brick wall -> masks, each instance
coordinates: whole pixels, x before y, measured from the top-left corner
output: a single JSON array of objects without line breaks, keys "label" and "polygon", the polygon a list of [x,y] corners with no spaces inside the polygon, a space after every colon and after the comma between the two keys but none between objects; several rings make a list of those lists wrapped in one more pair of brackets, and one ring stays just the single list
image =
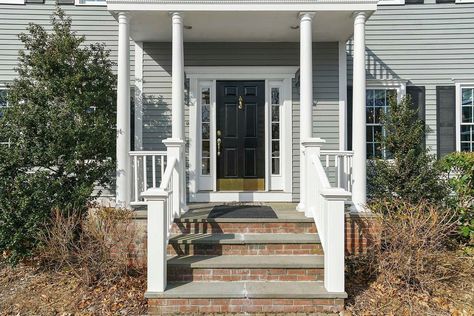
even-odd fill
[{"label": "brick wall", "polygon": [[346,255],[355,255],[361,253],[365,253],[369,249],[380,243],[380,224],[379,217],[372,213],[347,213],[345,223],[345,251]]}]

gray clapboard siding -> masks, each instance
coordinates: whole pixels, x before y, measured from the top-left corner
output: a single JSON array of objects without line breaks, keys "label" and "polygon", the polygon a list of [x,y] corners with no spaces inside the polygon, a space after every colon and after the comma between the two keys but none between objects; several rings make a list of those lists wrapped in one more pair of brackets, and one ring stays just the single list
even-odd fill
[{"label": "gray clapboard siding", "polygon": [[[17,37],[21,32],[25,32],[28,25],[31,22],[44,26],[46,29],[50,29],[50,16],[54,12],[56,4],[55,0],[46,0],[45,3],[18,5],[12,5],[0,4],[0,85],[10,82],[16,77],[16,73],[13,68],[17,65],[18,51],[24,47]],[[118,29],[118,24],[111,14],[107,11],[105,6],[84,6],[64,5],[60,7],[64,9],[65,13],[72,18],[73,28],[78,34],[86,36],[86,44],[98,42],[105,44],[107,48],[111,50],[111,58],[115,63],[117,59]],[[131,40],[131,78],[134,78],[134,44]]]},{"label": "gray clapboard siding", "polygon": [[[474,81],[474,4],[459,4],[449,3],[443,4],[427,3],[413,5],[379,6],[377,12],[367,21],[366,34],[368,73],[368,78],[383,79],[400,78],[408,81],[408,85],[425,86],[426,90],[426,122],[432,131],[427,137],[427,145],[435,154],[437,150],[437,133],[436,86],[454,86],[453,79]],[[348,80],[352,78],[351,42],[348,43]]]},{"label": "gray clapboard siding", "polygon": [[[143,136],[144,148],[150,150],[164,150],[162,140],[171,136],[171,43],[154,43],[144,42],[143,84],[144,99]],[[184,52],[185,66],[299,66],[299,43],[185,43]],[[314,127],[314,136],[326,139],[326,149],[337,149],[339,136],[338,115],[338,43],[314,43],[314,80],[315,106],[313,111]],[[298,200],[299,192],[299,88],[294,80],[293,85],[293,149],[293,183],[294,201]],[[188,111],[187,106],[185,110],[186,128],[186,135],[188,135]]]}]

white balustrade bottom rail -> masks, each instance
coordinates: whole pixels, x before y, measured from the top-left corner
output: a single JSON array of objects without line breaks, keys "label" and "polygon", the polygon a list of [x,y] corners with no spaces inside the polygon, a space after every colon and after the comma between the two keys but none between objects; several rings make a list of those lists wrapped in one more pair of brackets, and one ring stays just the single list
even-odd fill
[{"label": "white balustrade bottom rail", "polygon": [[320,159],[328,176],[330,183],[335,187],[344,189],[352,193],[352,185],[353,151],[343,151],[325,150],[321,150],[320,155],[321,159]]},{"label": "white balustrade bottom rail", "polygon": [[150,188],[156,188],[161,182],[163,178],[167,161],[167,151],[132,151],[130,152],[132,167],[132,193],[131,205],[144,205],[146,204],[141,194]]},{"label": "white balustrade bottom rail", "polygon": [[[345,291],[344,286],[344,252],[345,230],[345,202],[350,199],[351,193],[343,187],[331,186],[328,176],[322,161],[329,156],[335,157],[339,167],[345,166],[340,164],[341,160],[348,159],[348,155],[344,156],[345,152],[334,155],[333,152],[327,152],[323,154],[320,149],[325,140],[312,138],[302,143],[304,150],[304,160],[307,177],[303,190],[305,190],[305,215],[314,219],[324,252],[324,284],[327,291],[337,293],[342,293]],[[341,186],[345,184],[341,182]]]}]

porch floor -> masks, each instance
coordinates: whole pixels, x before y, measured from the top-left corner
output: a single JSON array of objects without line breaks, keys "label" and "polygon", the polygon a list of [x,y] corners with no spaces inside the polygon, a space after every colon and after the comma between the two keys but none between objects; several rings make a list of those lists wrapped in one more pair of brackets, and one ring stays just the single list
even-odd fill
[{"label": "porch floor", "polygon": [[[199,221],[204,220],[208,222],[212,221],[215,222],[311,222],[314,220],[306,217],[303,213],[296,210],[297,203],[273,203],[247,203],[237,204],[215,203],[194,203],[188,204],[189,211],[181,216],[181,220],[186,220]],[[219,206],[220,205],[247,205],[270,206],[276,214],[277,218],[209,218],[209,214],[215,206]]]}]

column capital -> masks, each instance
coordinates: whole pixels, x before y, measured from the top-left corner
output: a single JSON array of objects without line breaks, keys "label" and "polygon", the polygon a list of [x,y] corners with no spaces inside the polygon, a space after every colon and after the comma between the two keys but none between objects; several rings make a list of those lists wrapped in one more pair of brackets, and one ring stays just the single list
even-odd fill
[{"label": "column capital", "polygon": [[298,18],[301,20],[299,21],[310,21],[314,18],[315,14],[315,12],[301,12],[298,14]]},{"label": "column capital", "polygon": [[352,14],[352,15],[354,19],[354,23],[356,24],[361,23],[366,23],[367,13],[363,11],[357,11]]},{"label": "column capital", "polygon": [[128,23],[130,16],[129,17],[129,12],[125,11],[120,11],[122,12],[118,12],[118,20],[119,24]]},{"label": "column capital", "polygon": [[183,17],[183,16],[182,12],[174,11],[176,12],[169,12],[169,16],[172,18],[173,22],[178,21],[182,21]]}]

